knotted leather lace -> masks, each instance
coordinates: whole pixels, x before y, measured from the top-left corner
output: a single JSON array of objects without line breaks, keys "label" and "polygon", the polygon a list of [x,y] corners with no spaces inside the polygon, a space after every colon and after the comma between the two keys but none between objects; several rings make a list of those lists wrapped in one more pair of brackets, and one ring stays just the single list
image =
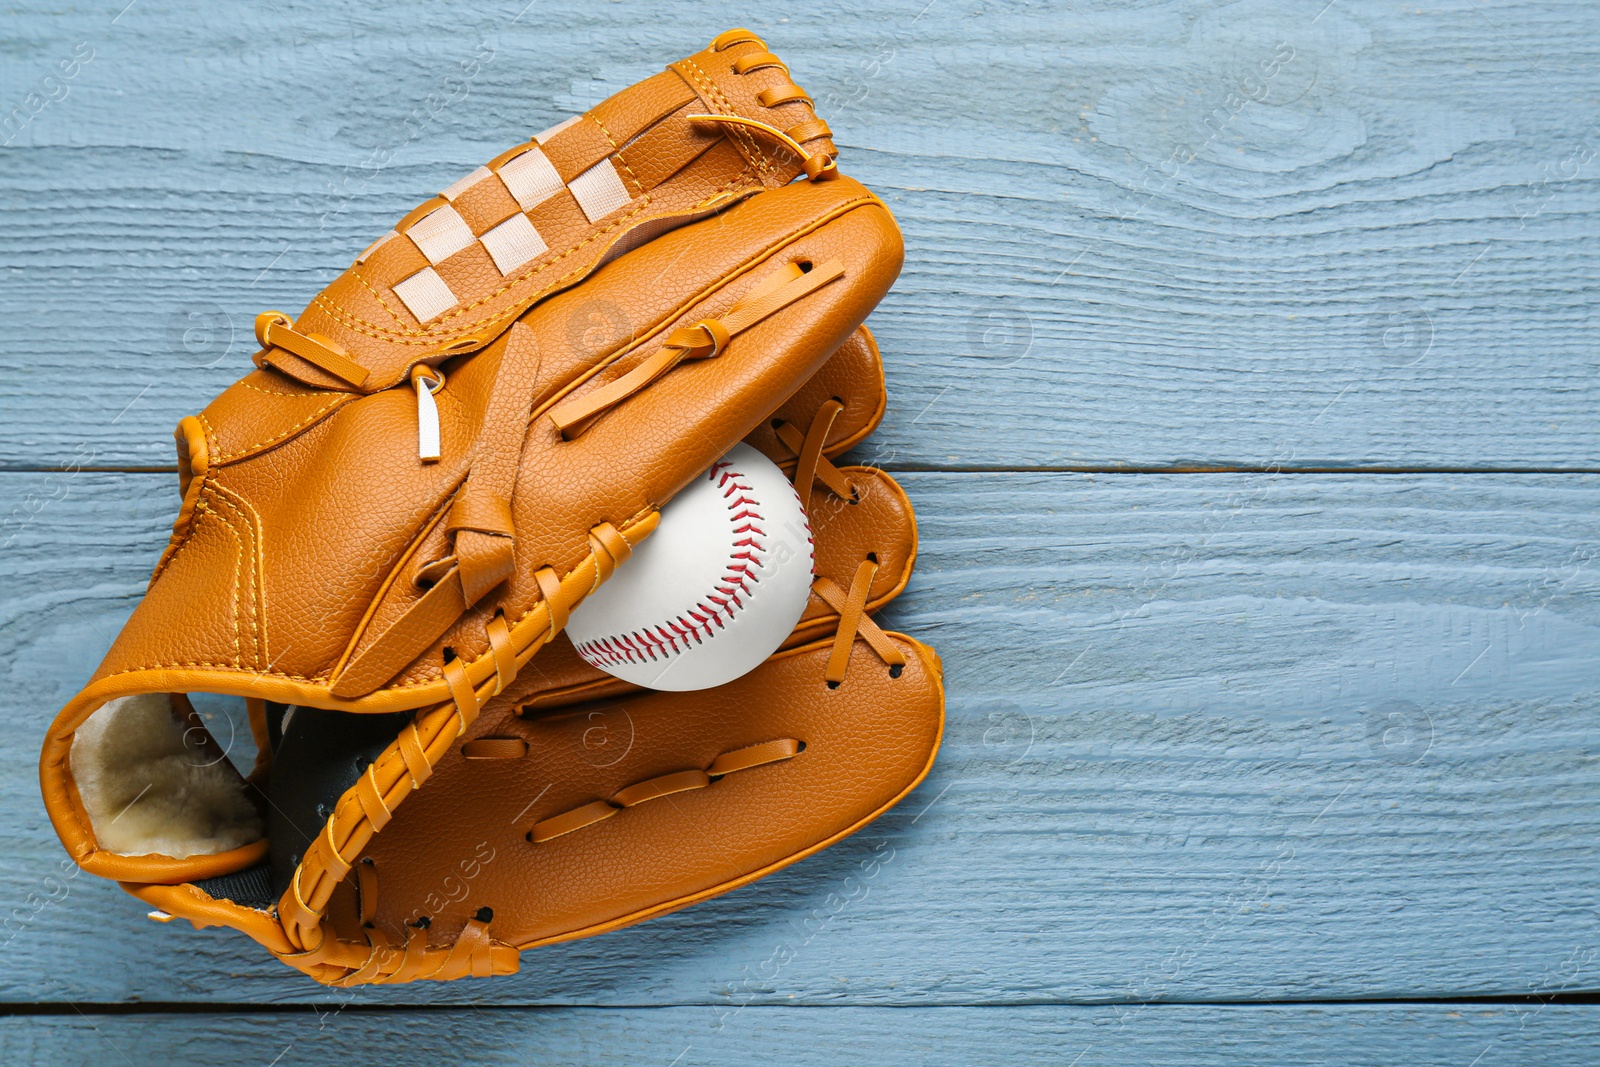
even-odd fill
[{"label": "knotted leather lace", "polygon": [[274,365],[296,379],[305,377],[303,364],[307,364],[336,378],[355,390],[363,389],[370,373],[347,354],[341,346],[323,335],[301,333],[295,329],[293,321],[281,311],[266,311],[256,317],[255,332],[262,349],[253,357],[257,366]]},{"label": "knotted leather lace", "polygon": [[842,261],[833,260],[810,268],[791,262],[768,275],[725,314],[673,331],[660,349],[623,375],[600,388],[567,399],[551,410],[549,416],[569,441],[585,432],[599,415],[632,396],[686,360],[718,357],[731,338],[798,300],[845,275]]}]

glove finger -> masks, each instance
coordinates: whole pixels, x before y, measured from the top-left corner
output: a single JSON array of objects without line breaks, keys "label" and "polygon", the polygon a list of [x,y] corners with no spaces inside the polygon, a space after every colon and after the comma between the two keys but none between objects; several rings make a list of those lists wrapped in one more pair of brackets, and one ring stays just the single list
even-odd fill
[{"label": "glove finger", "polygon": [[795,442],[803,441],[814,419],[827,401],[836,399],[844,405],[828,429],[821,453],[831,460],[861,442],[877,428],[885,412],[887,399],[882,358],[874,335],[864,324],[790,397],[744,439],[793,477],[800,451]]}]

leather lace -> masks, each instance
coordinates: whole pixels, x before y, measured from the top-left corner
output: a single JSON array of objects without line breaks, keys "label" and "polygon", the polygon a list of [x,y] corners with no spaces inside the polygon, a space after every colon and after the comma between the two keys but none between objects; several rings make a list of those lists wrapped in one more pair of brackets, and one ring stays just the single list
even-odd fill
[{"label": "leather lace", "polygon": [[267,311],[258,315],[255,324],[255,333],[262,348],[253,359],[257,366],[275,365],[292,377],[303,377],[305,363],[331,375],[355,390],[364,388],[370,373],[349,356],[341,346],[323,335],[301,333],[295,329],[293,321],[281,311]]},{"label": "leather lace", "polygon": [[825,680],[830,688],[836,688],[844,681],[854,640],[860,637],[890,668],[890,676],[898,678],[907,661],[903,653],[865,613],[865,605],[879,565],[875,559],[866,559],[859,564],[849,591],[842,590],[828,578],[818,576],[811,588],[822,600],[839,613],[840,618],[830,658],[825,671]]},{"label": "leather lace", "polygon": [[[854,642],[859,637],[889,666],[891,677],[898,678],[907,661],[903,653],[866,614],[866,606],[879,565],[874,553],[859,563],[848,592],[826,577],[817,576],[811,590],[840,616],[824,677],[829,688],[837,688],[845,679]],[[820,406],[804,436],[788,422],[781,422],[774,428],[780,441],[798,456],[794,484],[803,501],[808,500],[813,482],[820,482],[830,493],[853,504],[859,500],[858,491],[823,453],[829,433],[845,405],[837,398],[831,398]]]},{"label": "leather lace", "polygon": [[[741,116],[713,114],[693,114],[685,116],[688,120],[732,124],[760,131],[776,139],[796,154],[807,177],[813,180],[827,180],[836,177],[838,172],[834,157],[809,154],[794,134],[801,133],[813,138],[830,135],[831,131],[821,119],[812,120],[785,131],[761,121]],[[820,132],[814,128],[821,125]]]},{"label": "leather lace", "polygon": [[792,758],[805,748],[802,742],[792,739],[780,739],[721,754],[708,767],[675,772],[633,784],[616,792],[607,800],[595,801],[564,813],[538,821],[526,835],[530,843],[541,844],[605,820],[627,809],[674,794],[708,787],[731,773]]},{"label": "leather lace", "polygon": [[[397,947],[381,929],[374,927],[366,930],[368,941],[366,959],[344,976],[331,982],[334,986],[352,986],[364,984],[397,984],[422,979],[449,980],[466,976],[482,977],[515,972],[516,949],[494,941],[488,931],[489,921],[475,917],[469,921],[448,949],[429,948],[426,927],[407,926],[405,943]],[[505,962],[508,951],[513,964],[508,969]]]},{"label": "leather lace", "polygon": [[672,331],[661,348],[622,376],[596,390],[566,399],[551,410],[549,416],[568,441],[584,433],[599,415],[637,393],[686,360],[715,358],[720,355],[731,338],[798,300],[845,275],[842,261],[833,260],[807,269],[796,263],[787,264],[770,274],[723,315]]},{"label": "leather lace", "polygon": [[[727,123],[757,130],[779,141],[796,154],[806,175],[813,180],[834,178],[838,174],[833,156],[809,153],[803,145],[809,141],[833,136],[825,120],[815,117],[784,130],[757,120],[732,115],[695,114],[686,116],[689,120]],[[812,102],[812,98],[793,81],[788,67],[780,58],[769,51],[764,40],[747,29],[740,28],[727,31],[715,38],[710,45],[711,52],[721,51],[738,44],[748,43],[756,45],[761,51],[736,57],[732,65],[733,74],[743,75],[762,69],[779,69],[790,81],[762,90],[755,99],[762,108],[775,108],[794,101]]]}]

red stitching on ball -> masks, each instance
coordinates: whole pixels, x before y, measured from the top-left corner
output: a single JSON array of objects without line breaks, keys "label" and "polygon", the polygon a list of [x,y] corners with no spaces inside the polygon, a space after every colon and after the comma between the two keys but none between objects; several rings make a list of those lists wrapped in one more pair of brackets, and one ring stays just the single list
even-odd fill
[{"label": "red stitching on ball", "polygon": [[[765,561],[765,530],[757,524],[764,521],[759,501],[743,494],[756,492],[729,460],[720,460],[710,466],[707,476],[724,494],[734,535],[744,535],[734,542],[726,569],[715,589],[675,619],[631,634],[615,634],[581,643],[576,650],[596,666],[613,666],[621,663],[640,664],[662,660],[703,642],[701,630],[707,639],[714,634],[713,626],[722,630],[745,605]],[[808,545],[814,545],[808,521],[806,529]]]}]

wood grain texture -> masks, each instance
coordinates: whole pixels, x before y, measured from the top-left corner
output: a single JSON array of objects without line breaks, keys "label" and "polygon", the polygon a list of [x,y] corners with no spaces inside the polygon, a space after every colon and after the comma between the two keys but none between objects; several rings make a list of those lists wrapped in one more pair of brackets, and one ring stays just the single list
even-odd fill
[{"label": "wood grain texture", "polygon": [[[0,40],[0,472],[0,500],[0,662],[5,663],[0,786],[0,1002],[64,1014],[0,1019],[6,1062],[732,1062],[1590,1064],[1600,1055],[1599,1006],[1544,1001],[1600,988],[1600,577],[1600,328],[1593,313],[1600,290],[1600,9],[1579,0],[898,1],[763,7],[699,0],[605,5],[517,0],[164,4],[98,2],[8,10]],[[47,721],[89,674],[139,596],[177,504],[172,475],[91,473],[84,468],[170,467],[170,429],[245,370],[258,310],[298,310],[364,246],[427,195],[523,137],[622,89],[734,24],[765,34],[838,132],[845,169],[885,196],[907,235],[906,271],[872,319],[888,362],[890,413],[863,458],[906,473],[924,535],[918,576],[886,621],[934,643],[949,669],[949,733],[941,760],[917,795],[859,836],[750,888],[625,932],[530,953],[511,979],[330,994],[228,933],[149,924],[137,902],[67,863],[37,799],[36,744]],[[1257,473],[1067,475],[1039,470],[1260,469]],[[1525,1003],[1329,1003],[1471,996],[1533,997]],[[96,1014],[96,1006],[143,1004],[178,1013]]]},{"label": "wood grain texture", "polygon": [[1390,1005],[1097,1008],[796,1009],[754,1008],[724,1018],[714,1009],[547,1009],[438,1011],[412,1016],[402,1032],[392,1014],[326,1010],[229,1015],[68,1016],[0,1019],[0,1050],[13,1062],[97,1065],[259,1063],[275,1067],[378,1062],[394,1067],[463,1063],[486,1065],[646,1063],[679,1066],[758,1062],[804,1065],[873,1064],[1074,1064],[1078,1067],[1126,1067],[1131,1064],[1201,1067],[1236,1063],[1343,1064],[1352,1067],[1464,1067],[1470,1063],[1590,1067],[1600,1030],[1597,1006],[1446,1004]]},{"label": "wood grain texture", "polygon": [[[1521,476],[918,474],[904,478],[922,520],[922,557],[910,591],[888,611],[888,623],[932,642],[948,664],[948,741],[930,778],[906,803],[857,837],[753,887],[625,932],[529,953],[515,978],[353,992],[351,1003],[573,1005],[949,1005],[1547,995],[1600,988],[1600,799],[1593,757],[1600,740],[1600,606],[1594,557],[1600,538],[1600,476]],[[136,599],[165,535],[175,493],[170,475],[85,474],[0,477],[0,493],[34,513],[8,533],[5,552],[19,594],[0,604],[0,659],[10,672],[0,722],[18,742],[0,753],[0,904],[8,915],[0,997],[12,1001],[318,1002],[330,995],[230,933],[148,923],[139,904],[93,876],[62,879],[62,854],[36,797],[34,738],[90,670]]]},{"label": "wood grain texture", "polygon": [[907,232],[904,278],[875,315],[895,399],[877,451],[898,467],[1138,466],[1600,468],[1597,297],[1600,10],[1579,0],[1441,0],[1418,7],[1351,0],[1175,0],[1127,5],[901,0],[878,6],[827,0],[780,12],[727,3],[374,5],[287,0],[266,5],[98,5],[34,11],[10,18],[0,83],[7,139],[0,179],[7,267],[0,305],[10,340],[0,359],[10,403],[0,426],[0,464],[36,470],[74,461],[114,466],[170,463],[169,429],[246,369],[254,313],[273,306],[296,312],[368,242],[427,195],[533,130],[602,99],[733,24],[750,23],[789,61],[840,135],[845,168],[885,195]]}]

